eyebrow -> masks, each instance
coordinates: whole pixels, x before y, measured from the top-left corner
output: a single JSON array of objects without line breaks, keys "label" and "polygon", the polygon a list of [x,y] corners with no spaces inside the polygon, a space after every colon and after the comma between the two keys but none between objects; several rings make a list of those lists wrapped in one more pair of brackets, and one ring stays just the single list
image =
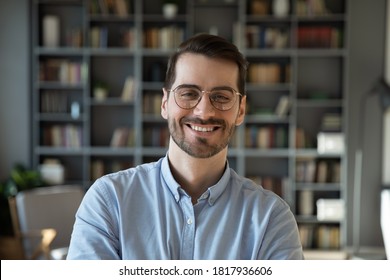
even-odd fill
[{"label": "eyebrow", "polygon": [[[201,91],[205,90],[199,86],[195,84],[181,84],[176,87],[176,88],[181,87],[187,87],[199,89]],[[239,92],[233,88],[229,86],[216,86],[218,87],[214,87],[209,90],[206,90],[207,91],[219,90],[224,89],[235,90],[233,91]]]}]

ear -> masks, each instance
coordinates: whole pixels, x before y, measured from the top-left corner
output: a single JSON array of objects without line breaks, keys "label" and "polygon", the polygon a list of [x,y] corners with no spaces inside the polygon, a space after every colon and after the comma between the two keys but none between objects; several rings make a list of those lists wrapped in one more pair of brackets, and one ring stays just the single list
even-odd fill
[{"label": "ear", "polygon": [[241,100],[237,116],[236,121],[236,126],[238,126],[242,124],[244,120],[246,109],[246,95],[245,95],[241,97]]},{"label": "ear", "polygon": [[161,106],[161,115],[164,119],[168,119],[168,110],[167,106],[168,100],[168,92],[164,87],[163,90],[163,94]]}]

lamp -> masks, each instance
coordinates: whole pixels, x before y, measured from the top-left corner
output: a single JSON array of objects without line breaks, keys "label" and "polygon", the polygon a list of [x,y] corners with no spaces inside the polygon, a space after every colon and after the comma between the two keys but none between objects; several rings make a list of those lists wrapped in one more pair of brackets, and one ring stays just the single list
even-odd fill
[{"label": "lamp", "polygon": [[[354,179],[355,185],[353,201],[353,238],[353,252],[354,256],[360,256],[360,237],[361,203],[361,180],[363,157],[363,140],[365,127],[364,122],[366,114],[365,115],[365,111],[366,99],[374,95],[379,95],[379,104],[381,108],[383,113],[390,110],[390,87],[382,77],[374,85],[371,90],[362,96],[360,100],[360,123],[361,127],[358,142],[358,146],[355,153],[355,170]],[[388,240],[389,236],[383,236],[385,240],[385,246],[389,246],[390,241]],[[385,130],[389,129],[388,133],[390,133],[390,128],[384,127],[383,135],[387,135]],[[387,147],[385,141],[383,147]],[[389,251],[390,247],[385,249]],[[390,259],[390,255],[386,257]],[[390,159],[383,159],[386,160],[390,160]],[[382,229],[382,233],[385,234],[383,231]]]}]

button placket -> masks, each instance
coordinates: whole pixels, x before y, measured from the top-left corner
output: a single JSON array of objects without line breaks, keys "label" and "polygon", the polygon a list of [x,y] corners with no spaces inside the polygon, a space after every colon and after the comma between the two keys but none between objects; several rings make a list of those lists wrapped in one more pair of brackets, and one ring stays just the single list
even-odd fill
[{"label": "button placket", "polygon": [[183,196],[180,201],[180,205],[183,212],[183,216],[185,221],[183,228],[182,242],[181,247],[181,259],[193,259],[194,246],[195,232],[195,218],[194,211],[192,203],[191,198],[187,196]]}]

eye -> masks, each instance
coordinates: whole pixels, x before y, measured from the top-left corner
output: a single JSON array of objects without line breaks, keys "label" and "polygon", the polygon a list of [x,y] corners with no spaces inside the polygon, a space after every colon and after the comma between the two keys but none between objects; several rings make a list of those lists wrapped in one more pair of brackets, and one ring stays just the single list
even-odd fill
[{"label": "eye", "polygon": [[198,99],[200,94],[199,91],[193,88],[181,88],[177,90],[176,93],[179,98],[183,100],[196,100]]},{"label": "eye", "polygon": [[213,101],[220,103],[230,103],[233,98],[233,93],[228,90],[219,90],[217,91],[213,91],[210,97]]}]

